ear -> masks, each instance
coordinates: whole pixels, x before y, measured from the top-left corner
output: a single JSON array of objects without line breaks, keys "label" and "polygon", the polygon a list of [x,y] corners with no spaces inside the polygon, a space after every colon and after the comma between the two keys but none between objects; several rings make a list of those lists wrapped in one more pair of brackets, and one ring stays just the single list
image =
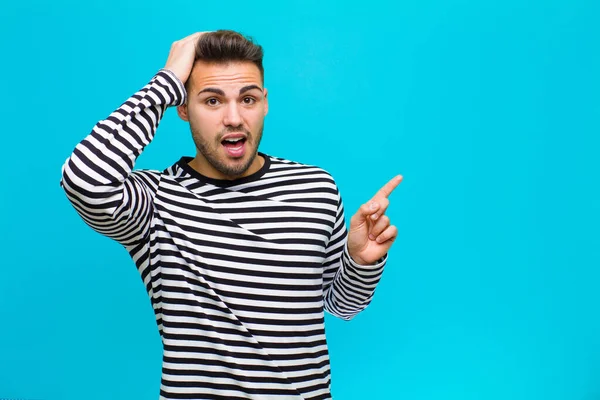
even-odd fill
[{"label": "ear", "polygon": [[188,113],[187,104],[185,104],[177,106],[177,112],[179,116],[182,120],[187,121],[189,122],[189,118]]},{"label": "ear", "polygon": [[268,112],[268,91],[265,87],[264,90],[264,97],[265,105],[264,112],[264,116],[266,116]]}]

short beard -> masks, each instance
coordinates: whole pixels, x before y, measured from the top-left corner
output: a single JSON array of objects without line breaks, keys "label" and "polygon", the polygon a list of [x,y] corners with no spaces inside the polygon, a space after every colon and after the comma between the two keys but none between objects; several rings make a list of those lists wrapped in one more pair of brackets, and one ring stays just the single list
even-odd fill
[{"label": "short beard", "polygon": [[242,164],[229,165],[219,157],[219,146],[222,146],[221,141],[226,134],[240,132],[246,134],[247,138],[245,144],[249,149],[255,141],[254,136],[248,131],[242,128],[227,128],[220,132],[215,139],[215,143],[211,146],[209,142],[203,138],[201,134],[190,124],[190,128],[193,140],[197,149],[211,166],[220,173],[231,178],[237,178],[246,172],[255,160],[262,137],[264,126],[261,126],[256,136],[256,145],[253,152],[249,152],[250,156],[248,160]]}]

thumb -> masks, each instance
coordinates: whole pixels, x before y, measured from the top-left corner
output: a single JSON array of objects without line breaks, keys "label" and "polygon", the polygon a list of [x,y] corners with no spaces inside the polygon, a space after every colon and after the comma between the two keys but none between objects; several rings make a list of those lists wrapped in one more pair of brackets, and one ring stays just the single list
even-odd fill
[{"label": "thumb", "polygon": [[378,211],[381,205],[376,201],[372,200],[362,205],[356,213],[351,219],[351,228],[357,229],[367,222],[368,217],[372,215]]}]

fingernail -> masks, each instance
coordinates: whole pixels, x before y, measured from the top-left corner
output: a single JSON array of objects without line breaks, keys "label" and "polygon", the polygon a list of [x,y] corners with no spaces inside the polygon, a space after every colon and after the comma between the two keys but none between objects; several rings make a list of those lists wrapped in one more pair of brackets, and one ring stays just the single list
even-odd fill
[{"label": "fingernail", "polygon": [[382,238],[380,237],[379,236],[376,240],[377,243],[381,243],[382,242]]},{"label": "fingernail", "polygon": [[372,220],[376,220],[378,218],[378,214],[374,214],[371,216]]},{"label": "fingernail", "polygon": [[374,235],[370,234],[369,235],[369,239],[371,240],[375,240],[375,239]]},{"label": "fingernail", "polygon": [[371,210],[375,210],[378,206],[379,205],[375,202],[371,202],[369,207]]}]

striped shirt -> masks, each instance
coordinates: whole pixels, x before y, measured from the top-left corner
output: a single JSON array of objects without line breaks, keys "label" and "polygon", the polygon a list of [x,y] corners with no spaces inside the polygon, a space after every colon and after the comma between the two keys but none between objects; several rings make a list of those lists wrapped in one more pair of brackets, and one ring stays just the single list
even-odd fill
[{"label": "striped shirt", "polygon": [[347,233],[341,196],[332,177],[323,169],[259,153],[265,161],[261,169],[250,176],[231,181],[212,179],[201,175],[187,164],[192,159],[186,156],[164,171],[133,170],[136,159],[151,141],[166,108],[186,103],[186,92],[181,81],[168,70],[160,70],[149,83],[131,97],[106,119],[97,123],[90,134],[78,145],[63,166],[61,184],[73,206],[86,223],[98,232],[117,241],[125,247],[136,264],[152,304],[163,346],[162,376],[160,390],[160,399],[330,399],[330,365],[324,326],[324,310],[347,321],[369,305],[388,255],[372,266],[357,265],[349,256],[346,244]]}]

